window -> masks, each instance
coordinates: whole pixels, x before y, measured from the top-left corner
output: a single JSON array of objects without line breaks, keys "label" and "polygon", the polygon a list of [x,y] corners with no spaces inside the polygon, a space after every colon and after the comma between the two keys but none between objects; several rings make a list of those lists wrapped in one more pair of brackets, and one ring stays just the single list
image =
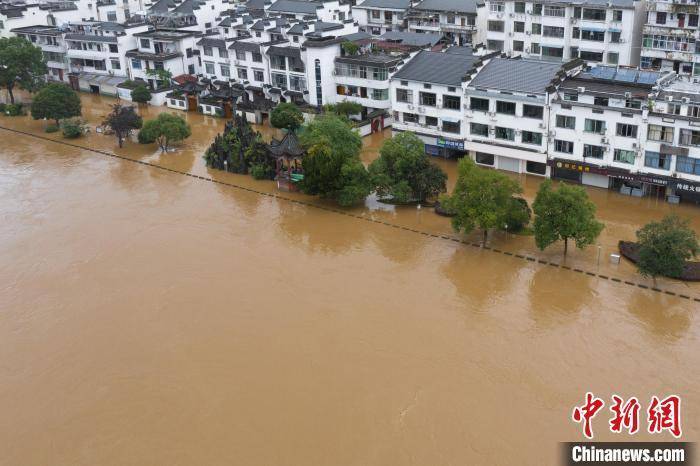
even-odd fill
[{"label": "window", "polygon": [[542,49],[542,56],[545,57],[550,57],[563,58],[563,48],[559,47],[549,47],[543,46]]},{"label": "window", "polygon": [[583,151],[583,158],[591,157],[589,158],[604,159],[604,148],[601,146],[584,144]]},{"label": "window", "polygon": [[676,166],[676,170],[679,172],[700,175],[700,159],[697,159],[685,156],[677,156]]},{"label": "window", "polygon": [[503,114],[515,115],[516,111],[516,105],[514,102],[500,101],[496,101],[496,112]]},{"label": "window", "polygon": [[150,48],[150,41],[149,39],[141,38],[140,40],[140,44],[141,48],[146,48],[146,49]]},{"label": "window", "polygon": [[666,16],[667,18],[666,12],[656,12],[656,16],[655,20],[656,24],[665,24],[666,22]]},{"label": "window", "polygon": [[424,83],[423,86],[425,89],[431,89],[432,87],[432,85],[427,83]]},{"label": "window", "polygon": [[438,121],[437,117],[427,116],[425,118],[425,124],[428,126],[437,127],[438,125]]},{"label": "window", "polygon": [[629,164],[635,164],[635,152],[630,150],[614,149],[614,161],[617,162]]},{"label": "window", "polygon": [[641,107],[641,103],[642,103],[640,99],[626,99],[625,104],[625,108],[640,109]]},{"label": "window", "polygon": [[121,65],[119,60],[117,59],[112,59],[110,60],[111,64],[111,68],[115,70],[119,70],[121,69]]},{"label": "window", "polygon": [[605,21],[606,17],[606,10],[602,9],[596,9],[584,8],[583,11],[582,18],[586,20]]},{"label": "window", "polygon": [[436,94],[432,93],[421,92],[420,91],[419,96],[420,105],[431,106],[436,106]]},{"label": "window", "polygon": [[559,6],[557,6],[545,5],[543,9],[543,15],[545,16],[560,17],[564,17],[565,15],[565,7]]},{"label": "window", "polygon": [[607,55],[607,62],[608,64],[617,65],[619,61],[619,54],[616,52],[608,52]]},{"label": "window", "polygon": [[448,86],[447,90],[449,91],[447,92],[457,92],[456,87],[454,87]]},{"label": "window", "polygon": [[601,106],[606,106],[606,108],[609,104],[609,99],[606,97],[594,97],[594,105]]},{"label": "window", "polygon": [[523,106],[523,117],[537,119],[541,120],[543,117],[543,107],[525,104]]},{"label": "window", "polygon": [[617,136],[625,137],[629,137],[636,138],[637,134],[637,126],[635,125],[625,124],[621,123],[617,123],[616,132]]},{"label": "window", "polygon": [[298,43],[299,41],[299,37],[297,35],[293,35],[292,38],[293,42]]},{"label": "window", "polygon": [[371,89],[371,99],[376,100],[388,100],[389,98],[389,90],[387,89]]},{"label": "window", "polygon": [[253,70],[253,77],[254,81],[263,82],[264,80],[264,74],[262,70]]},{"label": "window", "polygon": [[648,140],[667,142],[672,143],[674,136],[674,128],[672,127],[650,124],[648,126],[648,134],[647,136]]},{"label": "window", "polygon": [[461,105],[461,101],[460,97],[457,96],[443,95],[443,107],[454,110],[460,110]]},{"label": "window", "polygon": [[109,44],[109,52],[112,53],[118,53],[118,45],[116,44]]},{"label": "window", "polygon": [[480,164],[493,166],[494,164],[494,160],[495,158],[493,154],[489,154],[480,152],[476,152],[475,159],[476,162]]},{"label": "window", "polygon": [[534,55],[540,54],[540,44],[538,43],[532,43],[531,46],[531,51],[530,49],[531,54],[536,54]]},{"label": "window", "polygon": [[698,15],[696,14],[689,14],[688,19],[688,26],[691,27],[697,27],[698,25]]},{"label": "window", "polygon": [[573,27],[572,30],[572,38],[577,39],[581,38],[580,37],[580,29],[577,27]]},{"label": "window", "polygon": [[204,56],[213,56],[213,51],[212,47],[206,46],[203,47],[203,52]]},{"label": "window", "polygon": [[574,146],[573,142],[569,141],[559,140],[555,140],[555,151],[558,152],[570,154],[573,154]]},{"label": "window", "polygon": [[224,64],[220,65],[221,73],[221,75],[227,78],[230,77],[230,67],[227,65],[222,65]]},{"label": "window", "polygon": [[581,39],[584,40],[591,41],[604,42],[605,38],[605,32],[597,30],[581,29]]},{"label": "window", "polygon": [[546,173],[546,169],[547,165],[544,163],[535,162],[531,161],[527,161],[526,164],[526,170],[527,172],[541,175],[545,175]]},{"label": "window", "polygon": [[531,26],[531,33],[534,35],[540,35],[542,31],[542,25],[538,23],[533,23]]},{"label": "window", "polygon": [[206,73],[211,75],[215,74],[215,68],[214,63],[210,62],[205,62],[205,71]]},{"label": "window", "polygon": [[677,103],[670,103],[668,104],[667,105],[667,112],[665,113],[676,115],[680,115],[681,113],[681,105]]},{"label": "window", "polygon": [[246,52],[243,50],[236,50],[235,53],[236,59],[239,60],[246,60]]},{"label": "window", "polygon": [[545,25],[543,28],[542,35],[546,37],[564,38],[564,27],[548,26]]},{"label": "window", "polygon": [[460,123],[459,121],[455,122],[442,120],[442,131],[450,133],[459,133],[460,131]]},{"label": "window", "polygon": [[575,129],[575,117],[572,116],[558,115],[556,117],[556,127],[561,128],[571,129]]},{"label": "window", "polygon": [[613,21],[620,22],[622,21],[623,17],[623,11],[621,10],[613,10]]},{"label": "window", "polygon": [[621,33],[618,31],[611,31],[610,40],[610,42],[615,43],[619,43],[621,38]]},{"label": "window", "polygon": [[257,52],[252,52],[252,61],[255,62],[262,62],[262,54]]},{"label": "window", "polygon": [[529,144],[538,145],[542,145],[542,134],[537,132],[523,131],[521,132],[522,143]]},{"label": "window", "polygon": [[133,70],[141,70],[142,68],[142,64],[141,60],[133,58],[131,60],[131,66]]},{"label": "window", "polygon": [[504,30],[504,22],[502,21],[489,20],[488,23],[488,31],[495,32],[503,32]]},{"label": "window", "polygon": [[502,51],[504,48],[504,41],[498,40],[487,40],[487,49],[494,51]]},{"label": "window", "polygon": [[482,111],[487,112],[489,111],[489,100],[487,99],[477,98],[474,97],[470,98],[470,109],[478,111]]},{"label": "window", "polygon": [[503,12],[504,10],[504,3],[502,2],[491,2],[490,5],[490,11],[493,12]]},{"label": "window", "polygon": [[564,101],[578,101],[578,95],[574,93],[564,93],[563,98]]},{"label": "window", "polygon": [[164,70],[164,63],[162,62],[154,62],[154,70],[159,71]]},{"label": "window", "polygon": [[484,124],[476,123],[470,123],[470,134],[478,136],[487,137],[489,133],[489,129],[488,125]]},{"label": "window", "polygon": [[381,11],[379,10],[371,10],[371,18],[374,19],[380,19],[381,17]]},{"label": "window", "polygon": [[258,38],[262,37],[261,36],[261,32],[257,31],[256,30],[255,36]]},{"label": "window", "polygon": [[537,3],[533,5],[532,15],[538,15],[538,16],[542,15],[542,9],[543,5],[541,3]]},{"label": "window", "polygon": [[409,103],[413,103],[413,93],[411,90],[403,89],[396,89],[396,98],[398,102]]},{"label": "window", "polygon": [[525,24],[526,23],[517,21],[515,22],[514,23],[514,32],[524,33],[525,31]]},{"label": "window", "polygon": [[418,116],[417,114],[407,113],[403,113],[403,121],[407,123],[418,123]]},{"label": "window", "polygon": [[[273,87],[276,87],[286,89],[287,87],[287,76],[284,74],[276,73],[272,73],[271,75],[271,79]],[[356,94],[356,87],[355,90],[348,93]],[[240,73],[240,68],[239,71]]]},{"label": "window", "polygon": [[516,2],[518,1],[514,2],[514,9],[515,13],[525,13],[525,2]]},{"label": "window", "polygon": [[524,50],[524,43],[523,41],[515,40],[513,42],[513,50],[517,52],[523,52]]},{"label": "window", "polygon": [[279,70],[286,70],[286,57],[279,55],[271,55],[270,58],[270,62],[271,68]]},{"label": "window", "polygon": [[513,141],[515,140],[515,137],[514,130],[509,128],[500,127],[496,127],[495,130],[495,137],[498,139]]},{"label": "window", "polygon": [[671,156],[666,154],[661,154],[657,152],[645,151],[645,166],[650,168],[666,170],[670,169]]},{"label": "window", "polygon": [[696,118],[700,118],[700,105],[689,105],[687,111],[687,116]]},{"label": "window", "polygon": [[695,130],[685,129],[681,128],[680,133],[679,144],[686,146],[700,146],[700,130]]},{"label": "window", "polygon": [[581,51],[580,51],[578,56],[583,60],[590,62],[602,62],[603,60],[603,52]]}]

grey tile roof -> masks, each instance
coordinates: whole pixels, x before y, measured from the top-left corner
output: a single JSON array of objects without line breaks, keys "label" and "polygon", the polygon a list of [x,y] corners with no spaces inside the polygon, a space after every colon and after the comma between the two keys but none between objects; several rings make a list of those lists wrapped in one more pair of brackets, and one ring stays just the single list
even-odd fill
[{"label": "grey tile roof", "polygon": [[453,86],[461,86],[462,80],[474,63],[480,57],[464,54],[448,54],[440,52],[421,51],[395,74],[393,78]]},{"label": "grey tile roof", "polygon": [[198,45],[210,47],[216,47],[220,49],[226,49],[226,44],[224,40],[222,39],[218,39],[210,37],[205,37],[198,41],[197,44]]},{"label": "grey tile roof", "polygon": [[237,50],[241,51],[260,52],[260,45],[254,42],[238,41],[234,41],[229,47],[229,49]]},{"label": "grey tile roof", "polygon": [[462,13],[471,13],[476,14],[477,10],[477,4],[476,0],[424,0],[414,7],[416,10],[443,11]]},{"label": "grey tile roof", "polygon": [[268,11],[274,11],[307,14],[311,14],[315,15],[318,7],[322,7],[322,3],[318,2],[301,0],[278,0],[270,6]]},{"label": "grey tile roof", "polygon": [[477,73],[475,77],[468,86],[532,94],[542,94],[560,69],[564,63],[525,59],[513,59],[497,57],[493,59]]},{"label": "grey tile roof", "polygon": [[[550,3],[563,4],[578,5],[596,7],[607,7],[608,0],[542,0],[542,3]],[[610,0],[611,6],[619,8],[634,8],[635,0]]]},{"label": "grey tile roof", "polygon": [[338,29],[342,29],[344,28],[343,24],[331,22],[316,21],[313,25],[314,27],[314,31],[326,31]]},{"label": "grey tile roof", "polygon": [[452,54],[468,55],[472,55],[473,51],[472,47],[466,46],[452,46],[445,50],[445,53]]},{"label": "grey tile roof", "polygon": [[411,0],[365,0],[365,1],[353,8],[381,8],[386,9],[405,10],[409,8],[411,4]]},{"label": "grey tile roof", "polygon": [[380,40],[396,42],[406,45],[422,47],[428,45],[432,46],[438,43],[443,37],[443,35],[438,33],[420,33],[404,31],[389,31],[379,37]]},{"label": "grey tile roof", "polygon": [[83,41],[97,42],[110,43],[117,43],[117,37],[113,36],[104,36],[81,34],[66,34],[64,38],[68,40]]}]

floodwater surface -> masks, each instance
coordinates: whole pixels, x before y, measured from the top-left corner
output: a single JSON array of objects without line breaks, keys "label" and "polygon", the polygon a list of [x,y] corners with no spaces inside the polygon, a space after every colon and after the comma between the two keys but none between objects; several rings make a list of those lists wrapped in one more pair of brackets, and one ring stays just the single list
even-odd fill
[{"label": "floodwater surface", "polygon": [[[559,442],[581,440],[581,428],[570,420],[571,410],[590,391],[607,400],[614,393],[647,401],[651,395],[681,394],[684,439],[697,442],[700,425],[700,352],[697,302],[477,248],[439,237],[451,234],[448,221],[425,209],[381,207],[374,203],[347,212],[437,234],[430,236],[94,153],[0,129],[0,465],[465,465],[557,464]],[[573,253],[567,262],[644,284],[628,263],[611,266],[605,258],[619,239],[632,239],[640,224],[673,210],[690,217],[699,230],[698,208],[624,197],[601,190],[590,190],[607,228],[600,241],[603,259],[597,263],[597,248]],[[174,154],[130,142],[120,151],[111,137],[95,134],[74,143],[272,193],[275,184],[205,169],[200,155],[222,126],[221,120],[188,114],[195,135]],[[561,260],[561,247],[538,253],[530,237],[494,235],[491,245],[551,260]],[[106,113],[104,101],[85,95],[84,108],[93,125]],[[40,134],[44,123],[3,117],[0,124]],[[659,282],[667,289],[700,297],[700,287],[667,280]],[[596,440],[618,440],[607,431],[607,413],[595,419]],[[365,161],[374,158],[384,134],[366,139]],[[521,176],[529,199],[541,180]],[[455,162],[441,162],[454,181]],[[322,207],[324,201],[291,195]],[[672,440],[667,433],[653,439]]]}]

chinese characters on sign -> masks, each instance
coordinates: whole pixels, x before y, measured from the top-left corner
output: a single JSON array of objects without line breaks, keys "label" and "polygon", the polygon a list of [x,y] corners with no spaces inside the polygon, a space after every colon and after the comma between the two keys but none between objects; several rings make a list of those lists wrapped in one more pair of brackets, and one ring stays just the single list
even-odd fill
[{"label": "chinese characters on sign", "polygon": [[[682,436],[680,406],[682,401],[678,395],[670,395],[663,399],[653,396],[646,411],[647,417],[647,431],[651,434],[656,434],[667,431],[677,438]],[[624,431],[632,435],[638,432],[640,425],[640,418],[641,404],[635,396],[626,400],[616,395],[612,395],[612,404],[609,408],[613,415],[609,421],[610,432],[620,433]],[[572,418],[574,422],[582,424],[583,435],[591,440],[594,436],[593,427],[593,420],[605,406],[605,401],[589,392],[586,395],[584,404],[574,407]]]},{"label": "chinese characters on sign", "polygon": [[464,150],[464,143],[460,141],[456,141],[447,139],[440,137],[436,138],[436,145],[440,147],[457,150]]}]

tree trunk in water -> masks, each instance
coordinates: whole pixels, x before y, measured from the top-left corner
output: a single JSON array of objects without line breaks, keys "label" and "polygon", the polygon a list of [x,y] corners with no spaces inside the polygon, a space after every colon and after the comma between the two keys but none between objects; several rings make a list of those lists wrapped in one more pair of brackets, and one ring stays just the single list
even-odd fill
[{"label": "tree trunk in water", "polygon": [[118,144],[119,148],[122,148],[123,146],[123,140],[121,136],[122,135],[118,135]]},{"label": "tree trunk in water", "polygon": [[485,246],[487,241],[488,231],[487,229],[484,229],[483,234],[483,245]]},{"label": "tree trunk in water", "polygon": [[13,86],[8,86],[7,88],[10,99],[10,103],[14,105],[15,103],[15,101],[13,91]]},{"label": "tree trunk in water", "polygon": [[564,238],[564,256],[566,256],[568,251],[568,238]]}]

